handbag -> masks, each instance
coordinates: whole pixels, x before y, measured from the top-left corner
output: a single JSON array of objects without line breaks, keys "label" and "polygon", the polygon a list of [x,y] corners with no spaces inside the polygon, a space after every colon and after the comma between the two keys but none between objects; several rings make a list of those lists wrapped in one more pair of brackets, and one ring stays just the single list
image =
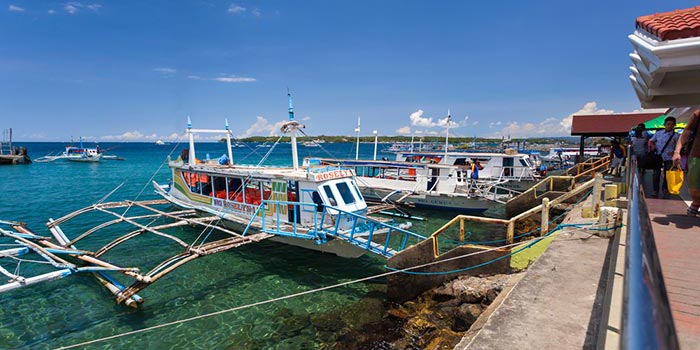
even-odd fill
[{"label": "handbag", "polygon": [[679,168],[677,166],[673,166],[671,169],[667,170],[665,174],[666,176],[666,181],[669,194],[679,194],[683,183],[684,175],[683,171]]},{"label": "handbag", "polygon": [[[638,159],[639,166],[643,169],[659,169],[663,167],[663,160],[662,156],[655,151],[651,151],[644,155]],[[673,135],[671,135],[665,144],[661,151],[662,155],[663,153],[670,142],[673,138]]]}]

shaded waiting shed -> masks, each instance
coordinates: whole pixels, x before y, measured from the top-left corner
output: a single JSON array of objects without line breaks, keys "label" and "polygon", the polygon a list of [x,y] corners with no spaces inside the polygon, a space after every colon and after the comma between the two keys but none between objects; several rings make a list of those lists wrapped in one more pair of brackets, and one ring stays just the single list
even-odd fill
[{"label": "shaded waiting shed", "polygon": [[591,137],[614,137],[623,138],[629,135],[630,130],[640,123],[644,123],[660,116],[664,114],[665,110],[655,112],[633,113],[606,114],[584,115],[573,115],[572,122],[571,136],[580,136],[579,155],[580,159],[583,159],[585,139]]}]

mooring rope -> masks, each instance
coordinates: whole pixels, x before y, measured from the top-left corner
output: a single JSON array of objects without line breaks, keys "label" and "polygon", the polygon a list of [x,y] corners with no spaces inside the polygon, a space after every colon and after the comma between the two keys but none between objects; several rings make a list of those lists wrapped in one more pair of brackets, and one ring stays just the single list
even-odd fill
[{"label": "mooring rope", "polygon": [[183,135],[177,141],[177,142],[171,150],[167,157],[162,161],[158,168],[151,176],[134,199],[129,204],[125,210],[121,215],[125,216],[128,211],[132,208],[133,202],[138,200],[138,199],[145,190],[151,183],[155,177],[160,171],[169,158],[177,148],[181,142]]},{"label": "mooring rope", "polygon": [[[460,259],[514,246],[522,244],[522,242],[519,242],[474,252],[441,260],[387,272],[350,281],[343,282],[302,292],[292,294],[226,309],[166,323],[113,335],[101,338],[56,348],[55,350],[59,350],[70,349],[131,335],[171,326],[209,317],[271,303],[332,289],[396,274]],[[533,239],[533,241],[538,241],[544,239],[544,236]]]}]

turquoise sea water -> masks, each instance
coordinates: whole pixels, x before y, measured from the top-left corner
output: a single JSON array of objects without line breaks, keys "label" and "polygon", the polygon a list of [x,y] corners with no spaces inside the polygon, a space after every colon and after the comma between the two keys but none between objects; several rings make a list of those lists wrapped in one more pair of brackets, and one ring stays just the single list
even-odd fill
[{"label": "turquoise sea water", "polygon": [[[47,349],[64,346],[283,296],[385,272],[383,259],[369,255],[352,260],[272,242],[260,242],[198,259],[180,268],[138,294],[146,300],[137,310],[116,304],[112,296],[87,275],[77,275],[0,294],[0,348]],[[148,348],[154,349],[332,349],[341,329],[380,319],[386,287],[383,279],[377,279],[282,301],[89,345],[83,348],[96,349]],[[0,166],[0,219],[22,221],[38,234],[50,236],[45,224],[48,218],[56,218],[96,202],[119,185],[125,183],[107,200],[140,199],[157,199],[148,180],[167,183],[170,176],[169,169],[163,164],[168,154],[178,155],[185,144],[159,146],[147,143],[100,143],[105,152],[125,157],[126,161],[104,161],[92,164],[60,161],[19,166]],[[118,254],[105,256],[125,266],[151,266],[182,250],[179,246],[167,245],[153,235],[145,234],[120,248]],[[317,148],[299,147],[300,156],[328,156],[354,158],[354,144],[336,143]],[[428,235],[454,216],[450,212],[415,212],[429,219],[425,222],[416,222],[413,231]],[[238,163],[256,164],[270,148],[243,147],[234,149],[234,160]],[[32,158],[61,151],[65,143],[17,143],[27,147]],[[88,216],[61,226],[72,237],[98,224],[98,218]],[[270,155],[265,165],[291,165],[289,144],[280,144]],[[78,245],[83,249],[95,249],[123,231],[108,230]],[[197,144],[197,158],[222,156],[225,148],[222,143]],[[22,263],[19,272],[26,275],[47,270],[44,266]],[[473,238],[490,239],[487,227],[469,227]],[[361,144],[361,158],[372,159],[373,144]],[[180,237],[195,238],[201,230],[187,227],[181,230]],[[5,263],[1,266],[15,272],[16,263]],[[378,157],[393,157],[380,151]]]}]

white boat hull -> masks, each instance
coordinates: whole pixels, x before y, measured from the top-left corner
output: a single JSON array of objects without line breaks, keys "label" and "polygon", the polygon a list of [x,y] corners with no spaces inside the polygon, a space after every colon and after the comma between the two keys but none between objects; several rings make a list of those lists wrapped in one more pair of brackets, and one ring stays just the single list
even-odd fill
[{"label": "white boat hull", "polygon": [[[400,203],[408,203],[420,208],[439,210],[448,210],[461,213],[481,213],[499,204],[499,203],[481,198],[446,194],[417,194],[410,195],[402,199]],[[379,189],[370,189],[363,186],[361,189],[363,196],[367,199],[374,201],[380,201],[394,191],[393,190]],[[390,200],[395,201],[406,195],[402,191],[390,196]]]}]

